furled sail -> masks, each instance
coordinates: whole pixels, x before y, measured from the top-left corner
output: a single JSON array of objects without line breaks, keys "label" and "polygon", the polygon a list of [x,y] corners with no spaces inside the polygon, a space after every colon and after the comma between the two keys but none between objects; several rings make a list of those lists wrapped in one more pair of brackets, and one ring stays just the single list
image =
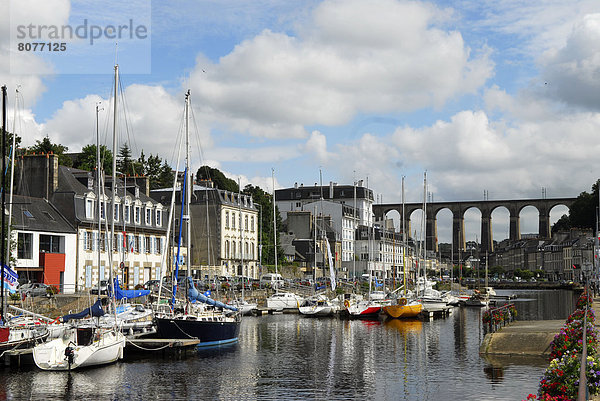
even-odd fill
[{"label": "furled sail", "polygon": [[102,310],[101,300],[97,300],[91,307],[84,310],[78,313],[73,314],[69,314],[61,317],[60,321],[64,323],[68,322],[69,320],[78,319],[82,319],[86,317],[91,314],[92,317],[102,317],[105,313],[103,309]]},{"label": "furled sail", "polygon": [[[121,289],[119,285],[118,278],[114,278],[115,300],[120,300],[124,298],[130,299],[135,298],[141,297],[150,294],[150,290],[125,290]],[[108,287],[109,297],[111,294],[112,288]]]},{"label": "furled sail", "polygon": [[196,300],[207,304],[213,306],[224,309],[228,309],[233,311],[237,311],[238,309],[234,307],[215,300],[204,295],[197,290],[193,281],[192,277],[188,277],[189,290],[188,291],[188,296],[190,300]]}]

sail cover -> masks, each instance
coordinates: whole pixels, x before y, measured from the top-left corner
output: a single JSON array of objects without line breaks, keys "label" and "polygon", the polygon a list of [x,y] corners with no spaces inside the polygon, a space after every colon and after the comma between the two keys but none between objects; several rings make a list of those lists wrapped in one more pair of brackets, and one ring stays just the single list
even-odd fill
[{"label": "sail cover", "polygon": [[188,292],[188,296],[190,300],[196,300],[207,304],[213,306],[224,309],[228,309],[233,311],[237,311],[238,309],[234,307],[215,300],[206,296],[198,291],[195,287],[192,277],[188,277],[189,288]]},{"label": "sail cover", "polygon": [[78,319],[82,319],[90,315],[90,309],[91,311],[91,317],[102,317],[105,313],[101,305],[101,300],[97,300],[96,303],[91,306],[91,308],[87,308],[79,313],[71,314],[66,315],[61,317],[60,321],[66,324],[69,320]]},{"label": "sail cover", "polygon": [[[118,278],[114,278],[115,300],[120,300],[124,298],[130,299],[145,296],[150,294],[150,290],[122,290],[119,285]],[[108,291],[110,297],[111,295],[112,287],[111,289],[109,286]]]}]

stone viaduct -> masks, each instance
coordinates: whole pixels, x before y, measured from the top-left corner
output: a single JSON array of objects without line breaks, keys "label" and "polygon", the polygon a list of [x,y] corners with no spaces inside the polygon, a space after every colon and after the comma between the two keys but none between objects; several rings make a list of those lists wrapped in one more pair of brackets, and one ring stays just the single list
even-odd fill
[{"label": "stone viaduct", "polygon": [[[569,208],[577,198],[555,198],[550,199],[503,200],[492,200],[445,202],[432,202],[426,204],[426,246],[428,250],[438,251],[437,234],[437,213],[444,209],[449,209],[452,213],[453,218],[452,231],[452,241],[454,251],[464,250],[466,245],[465,237],[464,216],[465,212],[471,208],[477,208],[481,213],[481,243],[480,250],[493,252],[492,221],[492,213],[496,208],[503,207],[509,211],[510,219],[509,240],[520,240],[520,211],[527,206],[534,206],[539,211],[539,237],[545,239],[550,238],[550,212],[555,206],[563,205]],[[381,219],[388,213],[396,210],[404,221],[407,232],[411,233],[410,222],[410,216],[414,211],[423,209],[423,203],[405,203],[404,208],[406,217],[402,215],[403,204],[373,204],[373,211],[376,219]]]}]

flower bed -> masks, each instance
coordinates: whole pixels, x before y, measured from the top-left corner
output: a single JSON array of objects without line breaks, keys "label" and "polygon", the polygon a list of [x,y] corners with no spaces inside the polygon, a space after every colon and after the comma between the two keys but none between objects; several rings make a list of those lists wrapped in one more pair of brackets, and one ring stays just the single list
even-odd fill
[{"label": "flower bed", "polygon": [[485,329],[492,331],[500,325],[504,325],[509,322],[515,319],[517,315],[517,310],[513,303],[500,308],[492,309],[488,310],[483,313],[482,320]]},{"label": "flower bed", "polygon": [[[578,393],[580,372],[581,354],[583,347],[583,328],[585,309],[586,305],[591,306],[592,297],[584,293],[577,301],[577,309],[568,317],[566,322],[551,344],[551,362],[541,378],[539,391],[537,395],[530,394],[526,400],[557,400],[561,401],[568,400],[576,400]],[[588,309],[586,320],[586,334],[587,350],[586,369],[587,387],[590,395],[600,394],[600,360],[597,355],[598,341],[598,335],[594,326],[595,315],[592,309]]]}]

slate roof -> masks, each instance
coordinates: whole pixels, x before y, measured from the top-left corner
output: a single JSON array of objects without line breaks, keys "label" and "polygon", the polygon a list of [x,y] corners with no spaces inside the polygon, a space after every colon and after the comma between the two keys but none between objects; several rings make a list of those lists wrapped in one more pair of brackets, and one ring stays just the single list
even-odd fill
[{"label": "slate roof", "polygon": [[60,212],[44,199],[17,195],[13,195],[13,201],[11,226],[16,230],[64,233],[76,233],[75,229]]}]

